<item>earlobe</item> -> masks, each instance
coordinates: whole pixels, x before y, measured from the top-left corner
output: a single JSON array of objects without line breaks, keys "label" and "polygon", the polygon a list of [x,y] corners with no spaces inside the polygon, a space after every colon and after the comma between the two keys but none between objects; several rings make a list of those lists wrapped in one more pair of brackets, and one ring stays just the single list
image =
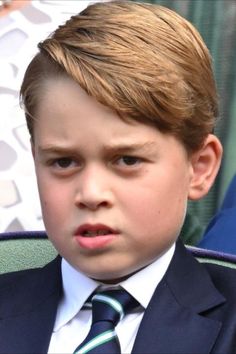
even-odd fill
[{"label": "earlobe", "polygon": [[222,146],[218,138],[214,134],[209,134],[206,139],[202,148],[191,156],[192,173],[192,177],[190,183],[189,192],[188,196],[190,200],[198,200],[206,195],[213,184],[216,176],[219,170],[223,151]]}]

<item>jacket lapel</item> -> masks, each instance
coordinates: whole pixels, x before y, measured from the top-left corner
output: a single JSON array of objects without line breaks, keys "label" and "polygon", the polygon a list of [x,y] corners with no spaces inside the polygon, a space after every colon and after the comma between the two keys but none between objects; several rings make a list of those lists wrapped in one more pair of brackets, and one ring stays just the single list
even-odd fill
[{"label": "jacket lapel", "polygon": [[155,292],[145,313],[136,338],[132,353],[167,354],[176,354],[180,353],[197,354],[206,354],[210,352],[215,342],[221,327],[221,323],[206,317],[201,313],[208,311],[225,302],[225,300],[219,292],[215,288],[208,274],[202,266],[198,264],[181,243],[178,241],[175,253],[168,270]]},{"label": "jacket lapel", "polygon": [[[47,351],[55,319],[57,306],[61,293],[60,257],[50,263],[42,270],[34,270],[23,273],[21,278],[17,277],[16,282],[12,281],[10,286],[3,288],[1,295],[0,316],[0,346],[1,352],[8,353],[38,353],[47,353]],[[11,302],[10,308],[7,301],[4,301],[4,297],[14,299],[15,292],[17,292],[16,300]],[[14,338],[17,338],[16,344]]]}]

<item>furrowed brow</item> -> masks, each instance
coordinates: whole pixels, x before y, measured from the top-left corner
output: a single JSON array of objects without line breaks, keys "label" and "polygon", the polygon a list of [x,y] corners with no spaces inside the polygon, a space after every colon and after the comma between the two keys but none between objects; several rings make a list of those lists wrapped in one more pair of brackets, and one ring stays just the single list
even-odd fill
[{"label": "furrowed brow", "polygon": [[[104,145],[102,148],[104,153],[106,154],[110,154],[114,153],[118,154],[141,153],[145,153],[152,152],[157,144],[153,141],[147,141],[149,142],[139,143],[128,143],[130,142],[124,143],[115,143]],[[63,146],[51,144],[46,144],[44,145],[39,145],[38,147],[38,151],[39,155],[43,156],[50,155],[73,155],[77,154],[79,150],[79,146],[74,147],[72,146]]]},{"label": "furrowed brow", "polygon": [[117,144],[113,144],[105,146],[104,147],[104,151],[107,152],[111,152],[115,151],[121,153],[126,153],[142,152],[146,152],[150,151],[154,148],[155,144],[154,142],[147,142],[143,143],[130,143],[124,144],[126,143]]},{"label": "furrowed brow", "polygon": [[38,150],[39,154],[45,155],[50,154],[60,155],[63,154],[73,154],[75,153],[75,149],[71,148],[73,147],[59,146],[53,145],[49,144],[51,145],[39,146],[38,145]]}]

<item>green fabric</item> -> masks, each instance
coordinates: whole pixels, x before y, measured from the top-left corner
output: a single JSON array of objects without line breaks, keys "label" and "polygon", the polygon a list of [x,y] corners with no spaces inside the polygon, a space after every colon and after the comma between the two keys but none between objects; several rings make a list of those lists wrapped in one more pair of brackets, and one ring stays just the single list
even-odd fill
[{"label": "green fabric", "polygon": [[203,226],[201,225],[198,217],[188,212],[186,216],[185,222],[182,229],[180,236],[180,237],[185,244],[193,246],[197,245],[200,241],[204,230]]},{"label": "green fabric", "polygon": [[57,256],[57,252],[54,248],[49,240],[45,239],[27,239],[29,240],[21,239],[14,240],[0,240],[0,274],[3,273],[32,268],[41,267],[47,263],[51,260]]},{"label": "green fabric", "polygon": [[[166,6],[174,10],[192,22],[200,32],[208,47],[213,57],[213,64],[220,100],[220,115],[215,132],[222,142],[224,149],[224,155],[221,170],[212,189],[208,195],[200,201],[196,202],[190,202],[188,208],[188,216],[180,237],[189,244],[193,244],[202,237],[203,231],[211,218],[215,214],[221,203],[224,195],[229,183],[236,171],[236,63],[236,1],[232,0],[150,0],[142,2],[150,3],[154,3]],[[189,227],[189,221],[192,215],[193,224]]]},{"label": "green fabric", "polygon": [[229,268],[236,269],[236,264],[231,262],[220,260],[208,258],[203,258],[205,259],[198,257],[195,258],[201,263],[207,263],[214,264],[222,266]]}]

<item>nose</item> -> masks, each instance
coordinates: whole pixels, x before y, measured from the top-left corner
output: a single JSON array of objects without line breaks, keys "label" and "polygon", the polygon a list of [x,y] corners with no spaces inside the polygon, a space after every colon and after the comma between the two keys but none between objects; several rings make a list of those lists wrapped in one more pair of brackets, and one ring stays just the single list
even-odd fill
[{"label": "nose", "polygon": [[101,207],[105,207],[109,208],[112,204],[112,195],[111,191],[109,187],[109,178],[107,178],[106,174],[101,172],[98,168],[94,169],[90,168],[82,172],[77,183],[76,198],[75,202],[78,207],[82,209],[86,208],[94,211]]}]

